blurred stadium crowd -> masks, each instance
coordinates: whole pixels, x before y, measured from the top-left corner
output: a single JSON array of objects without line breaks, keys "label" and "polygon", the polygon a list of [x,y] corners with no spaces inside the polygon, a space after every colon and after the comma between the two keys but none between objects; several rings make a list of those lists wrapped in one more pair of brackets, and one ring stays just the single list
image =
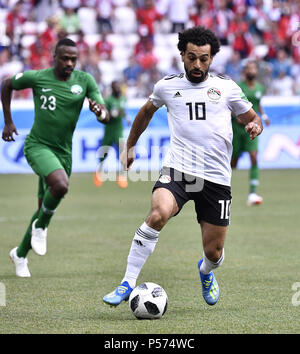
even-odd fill
[{"label": "blurred stadium crowd", "polygon": [[[79,53],[78,68],[92,74],[98,83],[101,91],[104,95],[108,92],[112,80],[116,79],[122,82],[128,98],[146,97],[151,93],[154,83],[164,75],[175,74],[183,71],[177,46],[178,32],[193,25],[203,25],[213,30],[219,36],[222,46],[221,52],[216,55],[212,68],[213,71],[229,75],[237,82],[241,77],[243,63],[249,58],[257,59],[260,69],[259,80],[266,86],[268,94],[273,95],[287,96],[300,94],[300,0],[119,0],[0,0],[0,80],[21,71],[32,69],[43,69],[52,65],[53,48],[58,39],[68,36],[77,42]],[[31,98],[30,89],[16,93],[16,98]]]}]

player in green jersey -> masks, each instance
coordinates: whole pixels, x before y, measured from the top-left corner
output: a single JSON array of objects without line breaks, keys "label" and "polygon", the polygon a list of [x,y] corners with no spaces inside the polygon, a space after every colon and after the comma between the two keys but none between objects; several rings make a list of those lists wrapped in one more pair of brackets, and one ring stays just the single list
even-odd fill
[{"label": "player in green jersey", "polygon": [[[240,156],[244,151],[249,152],[251,164],[251,167],[249,173],[249,180],[250,188],[247,202],[248,206],[262,204],[263,198],[255,193],[259,182],[259,170],[257,161],[258,147],[258,137],[251,141],[248,135],[244,128],[244,125],[240,124],[236,117],[232,117],[233,137],[233,147],[232,160],[231,162],[232,168],[236,167]],[[238,84],[248,99],[253,105],[254,112],[259,113],[267,126],[271,123],[261,104],[261,100],[265,92],[265,87],[256,80],[258,72],[258,67],[256,61],[248,61],[244,68],[243,74],[244,72],[245,79]]]},{"label": "player in green jersey", "polygon": [[72,40],[66,38],[59,41],[56,46],[54,56],[54,64],[52,68],[36,71],[31,70],[17,74],[3,81],[1,95],[5,124],[2,134],[3,141],[14,142],[14,134],[18,134],[12,119],[10,106],[13,90],[19,90],[32,87],[35,110],[34,123],[29,134],[25,139],[24,154],[30,166],[39,177],[38,200],[38,209],[34,214],[22,241],[20,245],[11,250],[10,257],[15,265],[17,277],[31,277],[27,264],[27,254],[31,248],[39,255],[44,255],[46,251],[47,228],[53,215],[61,200],[68,191],[68,182],[71,174],[72,158],[72,137],[85,97],[89,99],[89,108],[96,116],[99,121],[105,123],[109,122],[109,115],[105,107],[104,101],[92,76],[84,72],[75,70],[78,53],[76,45]]},{"label": "player in green jersey", "polygon": [[[103,164],[103,162],[106,158],[108,153],[111,146],[115,145],[119,151],[123,150],[123,119],[124,117],[129,124],[130,122],[126,115],[125,111],[126,97],[122,95],[121,88],[119,82],[115,80],[111,85],[111,94],[105,98],[105,103],[106,107],[109,112],[111,118],[109,123],[105,127],[105,131],[101,146],[98,152],[99,154],[100,162],[97,170],[94,174],[94,184],[98,187],[102,187],[102,179],[101,175]],[[122,188],[127,188],[128,184],[126,176],[124,173],[119,172],[117,179],[118,186]]]}]

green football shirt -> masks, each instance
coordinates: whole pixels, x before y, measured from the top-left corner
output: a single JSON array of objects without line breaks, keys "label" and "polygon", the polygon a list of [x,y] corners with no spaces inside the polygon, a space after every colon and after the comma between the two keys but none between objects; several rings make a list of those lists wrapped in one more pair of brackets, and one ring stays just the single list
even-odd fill
[{"label": "green football shirt", "polygon": [[259,105],[262,98],[265,93],[265,87],[261,84],[257,82],[256,82],[254,87],[252,88],[251,88],[247,85],[245,81],[242,81],[238,83],[238,84],[248,99],[253,105],[252,109],[253,108],[255,112],[259,113]]},{"label": "green football shirt", "polygon": [[32,88],[35,111],[34,123],[29,134],[29,140],[35,141],[46,145],[61,153],[68,154],[72,154],[72,136],[82,108],[84,100],[87,97],[95,101],[100,104],[104,104],[104,101],[100,93],[96,82],[90,74],[76,70],[73,71],[69,80],[65,81],[58,80],[54,74],[54,69],[51,68],[37,71],[31,70],[14,75],[12,79],[13,89],[18,90],[28,88]]}]

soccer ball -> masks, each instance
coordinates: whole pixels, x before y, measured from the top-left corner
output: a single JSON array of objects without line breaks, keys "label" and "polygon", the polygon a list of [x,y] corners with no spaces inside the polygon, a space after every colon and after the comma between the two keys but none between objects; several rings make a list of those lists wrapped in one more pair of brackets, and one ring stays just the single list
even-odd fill
[{"label": "soccer ball", "polygon": [[165,313],[167,309],[168,303],[168,297],[164,289],[160,285],[150,282],[145,282],[136,287],[131,293],[129,299],[129,306],[132,312],[136,318],[141,319],[158,319],[162,317]]}]

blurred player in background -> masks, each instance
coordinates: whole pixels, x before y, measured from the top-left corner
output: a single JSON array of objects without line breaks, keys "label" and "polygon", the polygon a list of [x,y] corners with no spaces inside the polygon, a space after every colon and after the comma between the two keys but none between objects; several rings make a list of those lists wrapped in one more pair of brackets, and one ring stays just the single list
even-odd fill
[{"label": "blurred player in background", "polygon": [[68,191],[69,180],[72,166],[72,136],[86,96],[89,101],[89,108],[96,116],[99,121],[105,123],[109,122],[109,115],[105,107],[104,102],[94,78],[85,72],[74,70],[77,61],[78,53],[76,45],[72,40],[66,38],[59,41],[56,46],[54,56],[54,67],[38,71],[32,70],[17,74],[3,81],[1,95],[5,124],[2,134],[3,140],[9,142],[14,141],[14,134],[19,134],[13,122],[10,108],[13,90],[20,90],[32,87],[35,110],[34,123],[29,134],[25,139],[24,154],[30,166],[39,177],[38,196],[38,209],[34,214],[22,241],[18,247],[13,248],[10,252],[10,257],[14,264],[17,277],[30,277],[31,275],[27,265],[28,261],[26,257],[31,248],[40,256],[45,255],[47,248],[47,229],[51,219],[62,199]]},{"label": "blurred player in background", "polygon": [[[94,174],[94,183],[96,186],[101,187],[103,182],[101,174],[103,166],[103,163],[107,156],[110,148],[114,145],[118,148],[118,152],[123,150],[123,118],[126,119],[127,123],[130,123],[130,121],[127,117],[125,112],[126,98],[122,93],[120,83],[117,81],[113,81],[111,85],[111,95],[104,99],[106,107],[110,115],[110,122],[105,125],[105,131],[101,146],[98,152],[100,159],[100,163],[97,170]],[[128,184],[126,174],[119,172],[117,179],[117,182],[120,188],[127,188]]]},{"label": "blurred player in background", "polygon": [[209,73],[209,69],[215,55],[220,49],[220,42],[213,32],[203,27],[195,27],[179,33],[178,47],[185,70],[185,74],[173,75],[164,78],[157,82],[149,99],[140,109],[134,121],[124,150],[121,155],[120,160],[128,171],[134,160],[134,149],[139,138],[147,127],[155,112],[166,104],[170,134],[170,148],[165,158],[161,174],[153,189],[151,211],[145,221],[136,231],[129,252],[125,274],[119,286],[112,292],[104,296],[103,301],[109,305],[116,306],[127,300],[147,259],[153,252],[158,241],[159,234],[170,218],[177,215],[186,202],[193,200],[202,235],[203,256],[197,264],[202,288],[202,295],[207,304],[212,305],[217,303],[219,296],[219,288],[213,270],[221,266],[224,260],[224,244],[230,215],[231,193],[231,176],[232,134],[231,115],[232,111],[244,124],[246,130],[252,139],[262,132],[261,120],[252,108],[252,104],[246,98],[241,89],[235,82],[222,76],[214,76]]},{"label": "blurred player in background", "polygon": [[[233,151],[231,164],[233,168],[236,168],[238,163],[239,158],[243,152],[249,152],[251,167],[249,173],[249,193],[247,201],[248,206],[262,204],[263,198],[255,193],[259,184],[259,169],[257,160],[258,150],[258,138],[251,140],[248,133],[245,131],[243,123],[239,121],[238,117],[232,116],[233,140]],[[267,126],[270,126],[270,121],[261,104],[261,100],[265,92],[265,87],[257,81],[258,69],[258,64],[254,61],[248,61],[245,66],[243,72],[244,76],[244,80],[239,82],[238,84],[250,102],[251,102],[256,113],[259,113]]]}]

